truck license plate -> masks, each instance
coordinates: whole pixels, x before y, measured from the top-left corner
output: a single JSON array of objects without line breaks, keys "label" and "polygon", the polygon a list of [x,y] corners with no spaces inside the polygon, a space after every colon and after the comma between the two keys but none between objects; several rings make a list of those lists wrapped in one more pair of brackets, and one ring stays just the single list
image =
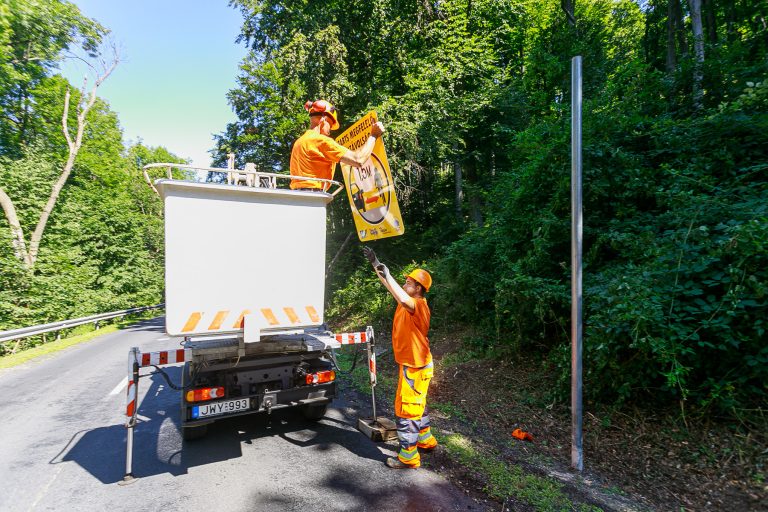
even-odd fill
[{"label": "truck license plate", "polygon": [[216,402],[192,407],[192,418],[195,419],[231,413],[244,411],[249,409],[249,398],[242,398],[238,399]]}]

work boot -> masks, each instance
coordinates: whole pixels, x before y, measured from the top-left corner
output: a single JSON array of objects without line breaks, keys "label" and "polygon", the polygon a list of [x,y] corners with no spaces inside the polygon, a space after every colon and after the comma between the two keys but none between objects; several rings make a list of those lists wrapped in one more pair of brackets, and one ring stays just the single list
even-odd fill
[{"label": "work boot", "polygon": [[401,462],[398,458],[394,457],[389,457],[386,461],[387,466],[393,469],[415,469],[419,467],[419,465],[411,465]]}]

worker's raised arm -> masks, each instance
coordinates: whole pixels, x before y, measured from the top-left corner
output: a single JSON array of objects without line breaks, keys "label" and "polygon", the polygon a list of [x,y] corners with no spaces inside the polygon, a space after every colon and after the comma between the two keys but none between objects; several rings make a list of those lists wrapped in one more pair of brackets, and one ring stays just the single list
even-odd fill
[{"label": "worker's raised arm", "polygon": [[366,246],[363,250],[366,257],[371,263],[379,279],[398,303],[411,313],[415,312],[415,301],[400,285],[391,275],[386,265],[380,263],[372,249]]},{"label": "worker's raised arm", "polygon": [[374,147],[376,139],[380,137],[385,132],[385,128],[381,122],[376,122],[371,129],[371,134],[368,138],[363,146],[354,151],[350,150],[342,156],[340,161],[345,164],[355,167],[363,167],[370,157]]}]

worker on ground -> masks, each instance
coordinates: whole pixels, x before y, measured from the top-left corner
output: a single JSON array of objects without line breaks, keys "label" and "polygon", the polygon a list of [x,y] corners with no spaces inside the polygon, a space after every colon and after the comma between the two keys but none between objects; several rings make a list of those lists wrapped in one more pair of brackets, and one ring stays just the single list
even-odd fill
[{"label": "worker on ground", "polygon": [[[355,167],[363,167],[370,158],[376,139],[384,133],[385,129],[381,122],[376,122],[371,128],[371,134],[363,146],[354,151],[350,150],[339,144],[329,136],[331,131],[338,129],[339,125],[336,108],[325,100],[318,100],[313,102],[309,101],[303,106],[310,116],[310,127],[293,145],[290,162],[290,175],[295,176],[332,180],[337,161]],[[328,183],[314,180],[292,180],[289,188],[302,190],[325,191],[328,187]]]},{"label": "worker on ground", "polygon": [[436,439],[431,435],[430,423],[426,407],[427,392],[434,368],[427,335],[429,330],[431,314],[425,296],[433,282],[429,273],[421,269],[417,269],[409,273],[402,288],[391,276],[386,266],[378,261],[374,251],[369,247],[364,247],[364,254],[373,266],[380,280],[398,303],[394,317],[392,331],[392,341],[394,357],[398,364],[399,374],[395,403],[395,413],[400,449],[397,458],[388,458],[386,464],[392,469],[414,469],[420,466],[420,451],[432,451],[438,444]]}]

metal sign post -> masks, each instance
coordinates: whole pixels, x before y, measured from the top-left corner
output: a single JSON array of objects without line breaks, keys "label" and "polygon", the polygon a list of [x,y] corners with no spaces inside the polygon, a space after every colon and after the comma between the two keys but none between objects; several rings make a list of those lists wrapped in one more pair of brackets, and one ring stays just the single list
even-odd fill
[{"label": "metal sign post", "polygon": [[577,56],[572,59],[572,166],[571,189],[572,223],[571,256],[572,277],[571,296],[571,338],[572,342],[571,375],[572,439],[571,466],[578,471],[583,471],[582,400],[582,227],[582,178],[581,141],[582,79],[581,56]]}]

